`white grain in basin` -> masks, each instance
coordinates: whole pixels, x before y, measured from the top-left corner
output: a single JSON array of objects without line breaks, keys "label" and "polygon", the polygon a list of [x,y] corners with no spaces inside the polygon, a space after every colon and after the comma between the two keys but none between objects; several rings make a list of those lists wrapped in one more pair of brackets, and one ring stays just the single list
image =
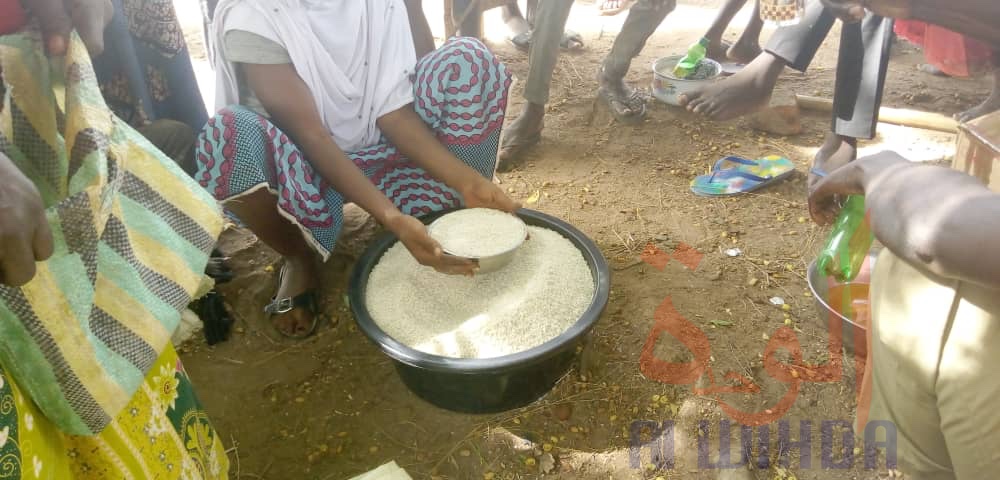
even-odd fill
[{"label": "white grain in basin", "polygon": [[399,242],[386,252],[370,274],[366,292],[366,306],[375,323],[392,338],[419,351],[456,358],[490,358],[528,350],[556,337],[578,321],[591,302],[595,288],[591,271],[582,254],[568,239],[549,229],[528,226],[531,237],[515,254],[509,265],[494,273],[472,277],[445,275],[418,263]]},{"label": "white grain in basin", "polygon": [[470,258],[480,258],[493,256],[512,250],[525,240],[526,226],[520,218],[498,210],[486,208],[470,208],[456,211],[445,215],[434,221],[429,229],[430,235],[439,242],[445,251],[454,255]]}]

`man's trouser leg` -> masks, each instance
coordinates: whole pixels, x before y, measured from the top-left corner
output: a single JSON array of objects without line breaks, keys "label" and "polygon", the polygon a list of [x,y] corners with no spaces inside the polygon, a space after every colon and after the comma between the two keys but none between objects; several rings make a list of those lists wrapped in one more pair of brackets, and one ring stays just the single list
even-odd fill
[{"label": "man's trouser leg", "polygon": [[785,61],[788,66],[798,71],[803,72],[808,68],[816,53],[826,38],[836,19],[834,15],[827,11],[818,0],[807,0],[804,16],[798,24],[777,29],[772,35],[765,46],[764,50]]},{"label": "man's trouser leg", "polygon": [[675,0],[639,0],[630,10],[621,31],[615,39],[611,50],[603,63],[603,71],[606,76],[612,78],[623,78],[629,69],[631,62],[641,51],[649,37],[654,33],[663,20],[676,6]]},{"label": "man's trouser leg", "polygon": [[[1000,295],[984,287],[964,282],[936,277],[914,267],[885,250],[875,263],[871,284],[872,316],[872,347],[868,361],[873,364],[872,395],[867,426],[869,439],[886,442],[884,447],[898,456],[900,468],[912,480],[963,480],[995,478],[1000,459],[1000,411],[995,407],[1000,394],[1000,378],[994,370],[1000,362]],[[859,414],[869,406],[861,404]],[[866,429],[860,429],[857,435],[864,435]]]},{"label": "man's trouser leg", "polygon": [[874,138],[890,54],[893,31],[893,19],[875,16],[869,12],[861,23],[843,24],[836,77],[832,129],[838,135],[855,138]]},{"label": "man's trouser leg", "polygon": [[529,102],[538,105],[544,105],[548,103],[551,78],[558,59],[561,40],[570,11],[574,0],[540,0],[536,14],[529,58],[529,67],[524,94],[524,98]]}]

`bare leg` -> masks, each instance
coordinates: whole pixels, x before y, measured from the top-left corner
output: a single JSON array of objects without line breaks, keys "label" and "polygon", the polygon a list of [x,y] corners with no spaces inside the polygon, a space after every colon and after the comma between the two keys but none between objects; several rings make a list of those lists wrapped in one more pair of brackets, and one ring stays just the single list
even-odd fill
[{"label": "bare leg", "polygon": [[479,6],[479,2],[474,2],[470,0],[455,0],[453,14],[460,35],[478,38],[482,38],[482,12]]},{"label": "bare leg", "polygon": [[531,26],[520,10],[516,1],[512,0],[502,7],[502,17],[510,32],[510,36],[513,37],[527,32],[531,30]]},{"label": "bare leg", "polygon": [[[284,257],[285,264],[283,277],[277,293],[278,298],[294,297],[317,286],[316,255],[306,242],[298,228],[279,214],[277,208],[277,198],[264,188],[257,191],[226,203],[226,208],[232,212],[262,241]],[[313,322],[312,314],[305,309],[301,308],[274,317],[274,326],[283,333],[293,336],[301,336],[309,332]]]},{"label": "bare leg", "polygon": [[989,95],[980,105],[959,113],[956,117],[960,122],[966,122],[990,113],[1000,110],[1000,65],[995,65],[993,72],[993,82],[992,89]]},{"label": "bare leg", "polygon": [[720,61],[725,60],[729,46],[723,44],[722,37],[726,29],[731,22],[733,18],[745,4],[747,0],[726,0],[707,32],[705,34],[705,38],[709,39],[709,45],[707,51],[707,57]]},{"label": "bare leg", "polygon": [[769,52],[763,52],[742,70],[727,79],[714,83],[702,89],[681,96],[680,103],[690,111],[704,115],[715,120],[727,120],[755,112],[768,104],[777,81],[786,64],[784,60]]},{"label": "bare leg", "polygon": [[749,63],[760,54],[762,50],[759,43],[759,39],[763,25],[763,21],[760,17],[760,5],[759,0],[755,0],[753,13],[745,29],[735,44],[730,47],[726,54],[729,59],[741,63]]},{"label": "bare leg", "polygon": [[538,143],[541,139],[541,133],[544,127],[545,105],[536,104],[529,101],[525,103],[520,114],[506,129],[504,140],[499,153],[499,169],[505,171],[509,168],[510,162],[516,159],[519,154]]},{"label": "bare leg", "polygon": [[435,42],[428,22],[422,8],[422,0],[403,0],[407,10],[416,53],[418,59],[435,49]]}]

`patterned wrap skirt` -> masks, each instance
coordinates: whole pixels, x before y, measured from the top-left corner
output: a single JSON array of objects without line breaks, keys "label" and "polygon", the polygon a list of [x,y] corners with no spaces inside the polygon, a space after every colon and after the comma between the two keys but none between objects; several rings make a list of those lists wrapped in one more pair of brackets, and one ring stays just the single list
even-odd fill
[{"label": "patterned wrap skirt", "polygon": [[105,30],[105,51],[92,59],[103,98],[118,117],[138,129],[155,120],[170,119],[185,123],[196,133],[207,122],[207,114],[198,85],[182,28],[171,0],[113,0],[114,16]]},{"label": "patterned wrap skirt", "polygon": [[[289,137],[266,118],[246,108],[233,106],[222,110],[208,122],[197,142],[198,182],[223,203],[264,188],[277,195],[279,212],[300,227],[307,240],[325,259],[333,249],[342,224],[343,197],[323,180]],[[479,41],[469,38],[454,38],[418,62],[414,76],[414,109],[441,142],[460,160],[491,180],[494,173],[511,79],[506,67]],[[346,154],[355,164],[403,213],[416,216],[463,204],[459,194],[414,164],[387,141]]]}]

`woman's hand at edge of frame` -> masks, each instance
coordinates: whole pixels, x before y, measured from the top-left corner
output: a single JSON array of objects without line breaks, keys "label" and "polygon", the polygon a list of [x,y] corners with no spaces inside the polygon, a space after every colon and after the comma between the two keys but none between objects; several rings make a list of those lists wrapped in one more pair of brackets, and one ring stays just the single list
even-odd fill
[{"label": "woman's hand at edge of frame", "polygon": [[50,55],[59,56],[65,55],[69,42],[69,35],[72,30],[76,29],[92,57],[101,54],[104,50],[104,29],[113,19],[114,9],[111,0],[33,0],[25,4],[30,13],[38,19],[45,39],[46,50]]},{"label": "woman's hand at edge of frame", "polygon": [[0,284],[17,287],[26,284],[34,278],[36,271],[35,261],[44,261],[52,255],[54,250],[52,233],[47,220],[42,199],[36,187],[13,163],[10,159],[0,152],[0,176],[4,181],[0,183]]}]

